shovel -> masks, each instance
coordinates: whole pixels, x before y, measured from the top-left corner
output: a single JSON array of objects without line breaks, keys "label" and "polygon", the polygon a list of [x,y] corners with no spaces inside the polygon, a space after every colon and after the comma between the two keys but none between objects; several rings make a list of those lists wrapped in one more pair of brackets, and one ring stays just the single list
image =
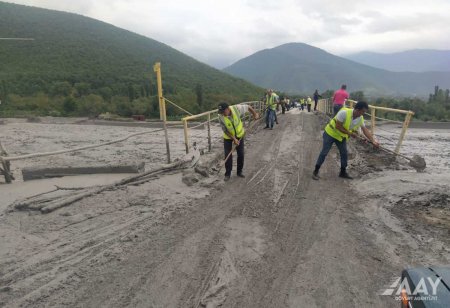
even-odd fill
[{"label": "shovel", "polygon": [[219,167],[217,171],[217,173],[218,175],[220,171],[230,157],[236,149],[237,147],[233,142],[232,149],[225,159],[221,162]]},{"label": "shovel", "polygon": [[[404,155],[391,150],[381,146],[379,146],[380,149],[386,152],[403,158],[409,161],[409,165],[414,168],[419,172],[419,171],[423,171],[426,167],[426,163],[424,158],[416,154],[411,158],[408,157]],[[359,139],[370,143],[374,144],[369,140],[360,136],[357,136]]]}]

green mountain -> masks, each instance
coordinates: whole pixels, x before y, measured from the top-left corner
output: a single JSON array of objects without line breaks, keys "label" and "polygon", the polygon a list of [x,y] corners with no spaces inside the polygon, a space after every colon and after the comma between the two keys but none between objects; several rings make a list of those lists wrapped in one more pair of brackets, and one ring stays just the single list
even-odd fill
[{"label": "green mountain", "polygon": [[435,71],[450,71],[450,50],[438,50],[416,49],[414,50],[410,50],[394,53],[385,53],[363,52],[358,53],[345,56],[348,59],[357,62],[386,70],[399,72],[402,71],[416,72]]},{"label": "green mountain", "polygon": [[262,87],[269,87],[292,93],[312,93],[316,89],[322,90],[339,88],[341,84],[347,84],[349,91],[364,91],[367,95],[380,96],[389,96],[393,95],[406,96],[420,96],[427,97],[437,84],[442,88],[450,88],[450,72],[426,72],[420,73],[392,72],[375,68],[348,60],[331,54],[323,50],[301,43],[289,43],[270,49],[265,49],[238,61],[232,65],[224,69],[224,71],[247,80]]},{"label": "green mountain", "polygon": [[[162,67],[164,93],[167,98],[194,112],[211,108],[221,100],[236,102],[259,98],[263,90],[245,81],[231,76],[198,61],[158,41],[124,30],[103,22],[75,14],[0,2],[0,38],[33,38],[33,41],[7,40],[0,40],[0,98],[3,102],[0,106],[0,115],[13,115],[22,112],[34,111],[39,114],[60,113],[67,115],[88,114],[109,111],[124,115],[135,113],[157,115],[156,80],[152,65],[159,60]],[[170,106],[167,111],[173,115],[178,112]]]}]

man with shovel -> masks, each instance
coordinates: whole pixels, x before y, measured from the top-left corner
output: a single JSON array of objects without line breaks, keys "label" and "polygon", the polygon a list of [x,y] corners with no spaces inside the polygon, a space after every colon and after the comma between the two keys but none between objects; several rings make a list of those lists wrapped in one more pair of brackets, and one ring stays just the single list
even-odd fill
[{"label": "man with shovel", "polygon": [[360,126],[366,138],[376,147],[379,147],[379,143],[374,138],[371,132],[365,127],[364,122],[363,114],[367,112],[369,108],[367,103],[362,101],[355,104],[354,109],[348,108],[343,108],[338,111],[334,118],[332,118],[325,128],[323,135],[323,147],[317,160],[313,174],[313,179],[318,180],[319,178],[319,170],[332,146],[334,142],[339,149],[341,162],[341,169],[339,177],[349,179],[353,178],[346,172],[347,164],[347,150],[346,141],[350,136],[357,137],[357,131]]},{"label": "man with shovel", "polygon": [[227,181],[230,179],[233,163],[232,158],[232,153],[235,149],[237,152],[237,176],[243,178],[245,177],[242,172],[244,161],[244,139],[245,131],[241,117],[243,117],[246,112],[250,112],[255,120],[259,118],[258,113],[250,106],[245,104],[241,104],[230,106],[225,102],[223,102],[218,105],[218,117],[223,131],[225,160],[225,167],[226,171],[224,180]]}]

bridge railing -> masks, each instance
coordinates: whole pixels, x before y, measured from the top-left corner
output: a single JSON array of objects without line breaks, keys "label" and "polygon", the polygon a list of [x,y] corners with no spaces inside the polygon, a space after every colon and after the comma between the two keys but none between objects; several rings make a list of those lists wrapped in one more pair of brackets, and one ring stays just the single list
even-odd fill
[{"label": "bridge railing", "polygon": [[[203,126],[206,126],[207,133],[208,151],[211,151],[212,143],[211,130],[211,126],[212,122],[218,121],[218,111],[219,110],[215,109],[210,111],[205,112],[195,115],[191,115],[183,118],[182,120],[184,132],[184,137],[185,147],[186,153],[189,153],[191,147],[190,134],[190,130]],[[265,109],[265,103],[261,101],[252,101],[248,102],[243,102],[243,104],[247,104],[251,106],[258,112],[262,114]],[[189,127],[189,121],[200,121],[200,123],[193,126]],[[244,118],[244,125],[250,120],[250,116],[248,113]]]},{"label": "bridge railing", "polygon": [[[397,154],[400,153],[400,149],[405,137],[408,128],[414,112],[409,110],[404,110],[391,108],[372,105],[369,105],[369,113],[364,114],[366,117],[370,117],[370,129],[372,133],[376,136],[389,139],[394,144],[394,140],[388,138],[382,134],[378,134],[377,130],[377,126],[382,123],[394,123],[402,125],[400,133],[395,132],[386,130],[381,127],[378,129],[391,134],[398,135],[398,139],[395,145],[395,149],[394,150]],[[331,117],[333,116],[333,106],[331,98],[324,99],[320,99],[318,103],[318,111],[324,113]],[[403,121],[398,121],[385,118],[377,116],[377,112],[390,113],[395,113],[404,115]],[[357,101],[353,100],[347,100],[345,104],[348,107],[353,108]]]}]

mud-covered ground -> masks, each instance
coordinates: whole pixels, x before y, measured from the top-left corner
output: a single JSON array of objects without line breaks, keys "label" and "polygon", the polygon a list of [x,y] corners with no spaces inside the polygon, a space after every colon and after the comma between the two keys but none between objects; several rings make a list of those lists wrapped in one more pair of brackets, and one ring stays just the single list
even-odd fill
[{"label": "mud-covered ground", "polygon": [[[445,128],[445,124],[437,125],[421,123],[420,128],[409,128],[400,152],[409,157],[418,154],[426,160],[427,167],[423,172],[418,172],[410,166],[408,160],[401,158],[389,161],[389,157],[363,148],[359,145],[359,158],[369,162],[361,183],[353,183],[359,193],[370,200],[367,211],[382,221],[385,216],[393,226],[390,228],[396,232],[392,233],[394,241],[401,241],[402,245],[392,245],[391,249],[397,250],[398,255],[409,255],[406,266],[450,265],[450,141],[450,128]],[[389,148],[394,149],[402,126],[392,124],[380,126],[377,131],[380,142]],[[374,233],[379,227],[384,228],[383,224],[372,225]],[[384,167],[380,168],[376,163],[382,160]],[[410,249],[417,253],[409,253]]]},{"label": "mud-covered ground", "polygon": [[[260,128],[246,139],[245,180],[233,176],[230,182],[224,183],[221,175],[211,169],[207,177],[191,170],[175,171],[159,175],[148,182],[101,193],[47,214],[36,211],[11,210],[10,204],[16,199],[50,189],[56,184],[63,186],[89,186],[112,182],[128,175],[99,175],[43,180],[0,185],[0,306],[45,307],[49,306],[98,307],[399,307],[393,297],[378,295],[407,266],[449,264],[449,171],[449,130],[409,129],[402,153],[406,155],[419,154],[425,157],[429,166],[424,173],[418,173],[408,165],[368,146],[352,142],[350,172],[357,177],[352,181],[338,179],[337,152],[333,149],[322,168],[320,181],[311,180],[311,172],[321,147],[323,120],[311,113],[295,110],[279,117],[280,124],[272,131]],[[1,140],[11,155],[32,153],[40,149],[47,151],[114,139],[145,128],[71,124],[8,123],[0,126]],[[124,162],[134,159],[145,161],[148,168],[166,161],[163,135],[144,135],[117,146],[110,146],[93,153],[84,152],[43,161],[48,164]],[[170,134],[174,156],[184,153],[182,129]],[[13,163],[17,171],[22,166],[42,163],[41,159]],[[201,162],[204,166],[215,160],[215,153],[202,156]],[[198,143],[204,142],[205,130],[198,130]],[[216,143],[215,151],[220,155],[221,143]],[[216,137],[221,135],[215,127]]]}]

